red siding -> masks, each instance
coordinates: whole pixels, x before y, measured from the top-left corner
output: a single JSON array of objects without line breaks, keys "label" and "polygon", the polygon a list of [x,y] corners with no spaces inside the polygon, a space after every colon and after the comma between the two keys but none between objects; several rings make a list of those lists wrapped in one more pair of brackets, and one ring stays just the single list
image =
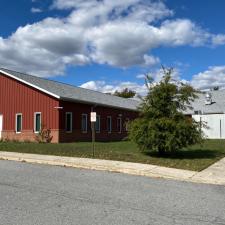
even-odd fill
[{"label": "red siding", "polygon": [[[60,104],[63,108],[60,112],[60,134],[59,138],[61,142],[76,141],[82,141],[91,140],[91,129],[90,114],[92,105],[83,104],[81,103],[67,102],[61,101]],[[96,111],[98,116],[100,114],[100,133],[96,133],[96,140],[103,141],[107,141],[120,140],[126,137],[127,133],[125,129],[125,123],[126,119],[132,120],[137,117],[137,112],[125,110],[106,107],[98,106],[94,108],[95,113]],[[73,112],[73,133],[65,133],[65,116],[66,112]],[[88,114],[88,133],[82,133],[81,128],[81,114]],[[107,116],[112,116],[112,132],[110,133],[107,132]],[[122,131],[120,134],[117,128],[117,119],[121,113],[122,122],[123,128],[122,126]]]},{"label": "red siding", "polygon": [[22,131],[28,132],[29,131],[33,132],[34,126],[34,112],[41,112],[42,116],[42,122],[45,126],[54,130],[58,129],[58,123],[59,119],[58,110],[54,108],[60,104],[58,100],[20,82],[1,74],[0,75],[0,112],[3,116],[3,132],[10,131],[15,132],[15,113],[22,113]]},{"label": "red siding", "polygon": [[[60,101],[55,98],[50,96],[27,85],[6,76],[7,75],[0,74],[0,112],[3,116],[3,137],[5,138],[23,140],[34,140],[35,135],[33,131],[34,127],[34,112],[41,112],[42,118],[42,124],[51,129],[53,137],[53,142],[91,141],[91,133],[90,114],[92,105],[72,102]],[[137,112],[100,106],[94,107],[94,109],[100,117],[100,133],[96,133],[96,140],[105,141],[120,140],[127,136],[127,133],[124,126],[126,119],[132,120],[137,117]],[[72,133],[65,133],[65,116],[66,112],[73,112],[73,129]],[[15,119],[16,113],[22,113],[22,130],[21,134],[16,134],[15,129]],[[83,113],[88,115],[88,133],[82,133],[81,128],[81,116]],[[112,133],[107,132],[107,116],[112,116]],[[121,115],[122,121],[122,131],[120,134],[117,128],[117,118]],[[64,107],[61,109],[56,109],[53,107],[59,107],[57,106]]]}]

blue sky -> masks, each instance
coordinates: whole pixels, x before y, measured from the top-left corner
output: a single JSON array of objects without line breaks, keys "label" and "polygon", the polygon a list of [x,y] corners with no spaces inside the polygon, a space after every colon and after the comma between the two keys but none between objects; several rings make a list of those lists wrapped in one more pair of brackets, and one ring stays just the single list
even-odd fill
[{"label": "blue sky", "polygon": [[9,68],[72,84],[105,92],[110,92],[127,87],[134,89],[138,92],[143,93],[143,74],[150,73],[159,81],[161,75],[160,66],[163,65],[174,68],[174,75],[176,79],[185,80],[197,88],[209,88],[215,86],[225,87],[225,28],[224,24],[225,18],[225,0],[219,0],[214,1],[178,0],[154,1],[146,0],[126,0],[122,1],[112,0],[89,0],[85,1],[77,0],[22,0],[18,1],[10,0],[1,0],[0,19],[0,66]]}]

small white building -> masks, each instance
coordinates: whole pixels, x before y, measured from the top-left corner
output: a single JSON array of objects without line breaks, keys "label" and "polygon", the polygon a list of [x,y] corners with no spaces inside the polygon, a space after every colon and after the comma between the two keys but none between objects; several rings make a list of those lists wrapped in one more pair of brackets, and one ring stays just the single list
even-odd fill
[{"label": "small white building", "polygon": [[187,115],[191,115],[195,120],[199,122],[201,121],[206,123],[207,127],[208,128],[202,128],[207,138],[212,139],[225,139],[225,90],[219,90],[215,91],[212,91],[200,94],[199,93],[199,98],[195,100],[192,104],[193,109],[186,112]]}]

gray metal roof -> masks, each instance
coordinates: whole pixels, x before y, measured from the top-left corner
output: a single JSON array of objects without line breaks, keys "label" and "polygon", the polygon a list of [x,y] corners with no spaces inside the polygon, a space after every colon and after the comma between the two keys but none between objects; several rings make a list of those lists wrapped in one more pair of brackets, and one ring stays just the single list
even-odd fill
[{"label": "gray metal roof", "polygon": [[212,96],[212,104],[208,105],[205,104],[205,99],[206,101],[205,94],[205,93],[198,94],[199,98],[195,100],[192,104],[193,110],[189,110],[186,112],[184,113],[189,114],[194,114],[194,111],[201,111],[203,115],[204,114],[212,114],[225,113],[225,90],[219,90],[215,91],[210,91],[210,92]]},{"label": "gray metal roof", "polygon": [[101,92],[93,91],[88,89],[77,87],[59,82],[30,75],[10,70],[4,68],[0,68],[0,71],[7,73],[11,75],[19,80],[39,89],[63,100],[80,102],[101,105],[124,109],[137,111],[137,108],[140,103],[139,101],[131,99],[127,99],[102,93]]}]

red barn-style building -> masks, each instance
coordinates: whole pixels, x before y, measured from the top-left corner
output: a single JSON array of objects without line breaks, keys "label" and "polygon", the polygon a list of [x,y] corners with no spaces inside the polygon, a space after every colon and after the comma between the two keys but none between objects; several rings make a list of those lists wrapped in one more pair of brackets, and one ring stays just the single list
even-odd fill
[{"label": "red barn-style building", "polygon": [[97,120],[95,128],[97,141],[108,141],[121,140],[127,136],[126,122],[137,117],[138,113],[137,109],[139,102],[134,100],[122,98],[66,84],[21,73],[6,69],[0,68],[0,138],[3,139],[25,141],[35,141],[38,134],[43,126],[51,130],[52,142],[56,143],[60,142],[91,141],[91,133],[90,112],[94,110],[97,114]]}]

